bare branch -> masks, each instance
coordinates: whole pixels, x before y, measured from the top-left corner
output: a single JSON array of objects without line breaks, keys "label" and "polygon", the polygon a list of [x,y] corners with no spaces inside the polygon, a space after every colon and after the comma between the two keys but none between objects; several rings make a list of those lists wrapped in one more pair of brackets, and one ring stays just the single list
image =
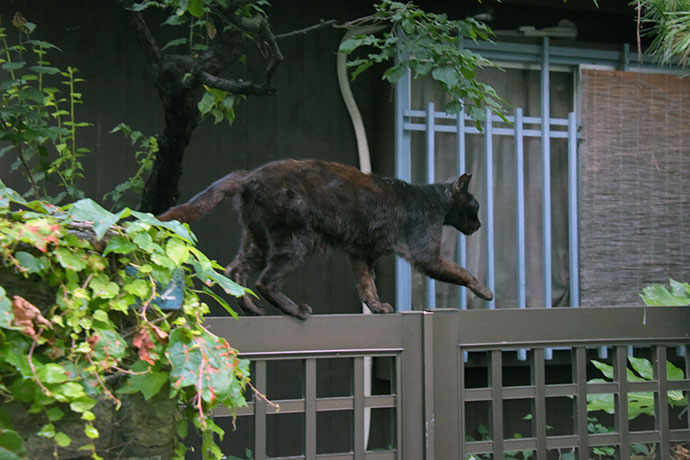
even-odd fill
[{"label": "bare branch", "polygon": [[327,27],[336,26],[337,23],[335,19],[333,19],[326,21],[322,19],[319,23],[302,29],[275,35],[275,39],[281,39],[297,35],[305,35],[310,32],[314,30]]},{"label": "bare branch", "polygon": [[255,95],[270,95],[275,93],[275,89],[266,85],[260,85],[251,81],[231,80],[215,76],[205,72],[201,72],[199,75],[199,80],[207,86],[227,91],[234,94]]}]

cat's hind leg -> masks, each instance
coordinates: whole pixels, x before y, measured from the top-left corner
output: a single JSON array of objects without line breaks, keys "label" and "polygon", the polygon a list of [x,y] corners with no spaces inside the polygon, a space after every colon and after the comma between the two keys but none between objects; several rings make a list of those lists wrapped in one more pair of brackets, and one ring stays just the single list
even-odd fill
[{"label": "cat's hind leg", "polygon": [[259,277],[256,282],[256,288],[259,293],[272,304],[285,313],[303,320],[307,319],[312,314],[312,308],[305,304],[298,305],[287,296],[280,291],[283,277],[304,259],[304,255],[298,251],[286,245],[286,247],[276,248],[271,249],[271,254],[268,258],[268,264]]},{"label": "cat's hind leg", "polygon": [[[240,250],[233,261],[226,267],[225,274],[236,283],[242,286],[247,286],[249,275],[262,269],[266,266],[266,251],[256,242],[249,232],[245,232],[243,236]],[[251,294],[246,294],[238,299],[238,305],[246,314],[255,316],[260,315],[265,315],[264,309],[257,305],[254,298]]]},{"label": "cat's hind leg", "polygon": [[361,301],[367,305],[372,312],[377,313],[390,313],[394,311],[393,307],[387,303],[382,303],[379,298],[375,281],[375,274],[373,264],[364,259],[352,256],[350,258],[351,266]]}]

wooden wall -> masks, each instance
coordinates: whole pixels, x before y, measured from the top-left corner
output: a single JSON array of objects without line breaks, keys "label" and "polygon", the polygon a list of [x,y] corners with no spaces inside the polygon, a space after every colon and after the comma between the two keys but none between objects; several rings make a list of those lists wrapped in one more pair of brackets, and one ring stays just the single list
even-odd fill
[{"label": "wooden wall", "polygon": [[[358,159],[351,122],[341,98],[335,73],[336,51],[344,30],[328,28],[279,40],[285,60],[277,70],[275,84],[278,91],[274,96],[251,97],[239,103],[234,125],[205,123],[195,131],[184,161],[184,171],[180,184],[181,200],[185,200],[214,180],[232,170],[251,168],[279,158],[315,158],[357,165]],[[1,22],[12,34],[11,17],[18,10],[29,20],[37,24],[35,38],[47,40],[60,47],[64,52],[52,55],[52,62],[60,67],[76,66],[87,82],[82,88],[84,103],[79,115],[82,120],[92,122],[94,126],[85,130],[79,142],[93,151],[84,161],[87,173],[85,188],[89,196],[97,200],[136,170],[132,152],[119,134],[108,134],[121,121],[147,134],[157,134],[162,128],[162,112],[157,93],[147,72],[145,58],[124,14],[113,1],[75,0],[57,3],[50,0],[4,0],[0,5]],[[288,278],[285,291],[297,301],[311,304],[316,313],[345,313],[361,311],[346,257],[340,254],[310,260]],[[391,86],[380,82],[379,72],[363,73],[352,85],[364,118],[371,144],[375,171],[387,175],[393,173],[393,149]],[[342,21],[371,14],[371,2],[362,0],[345,2],[335,1],[275,0],[271,12],[274,33],[293,31],[332,18]],[[224,265],[231,260],[238,246],[239,228],[236,214],[230,204],[225,204],[191,227],[199,237],[201,249]],[[26,185],[8,172],[12,158],[0,158],[0,179],[23,190]],[[382,268],[385,299],[393,302],[392,273],[389,260]],[[237,69],[240,76],[251,76],[263,64],[250,57],[247,69]]]},{"label": "wooden wall", "polygon": [[690,79],[669,75],[655,75],[629,72],[584,70],[582,74],[582,144],[580,150],[580,221],[581,301],[583,306],[603,306],[640,303],[639,296],[643,287],[655,283],[667,285],[669,277],[684,282],[690,281],[690,252],[687,248],[688,232],[685,222],[690,214],[688,187],[690,180]]}]

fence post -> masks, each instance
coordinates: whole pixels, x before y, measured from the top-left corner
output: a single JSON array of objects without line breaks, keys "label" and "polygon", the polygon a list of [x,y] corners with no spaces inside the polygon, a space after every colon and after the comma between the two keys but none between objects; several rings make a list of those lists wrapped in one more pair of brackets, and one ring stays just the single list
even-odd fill
[{"label": "fence post", "polygon": [[402,380],[399,384],[398,391],[402,398],[402,432],[398,435],[403,437],[401,444],[402,451],[398,458],[434,460],[434,448],[433,389],[431,379],[433,375],[432,339],[433,341],[432,324],[433,312],[414,312],[402,312],[401,316],[402,324],[401,330],[403,347],[402,360]]},{"label": "fence post", "polygon": [[459,361],[458,336],[458,321],[459,313],[457,309],[435,309],[433,319],[434,337],[433,335],[434,383],[435,431],[435,451],[445,459],[459,459],[459,445],[462,441],[461,436],[465,436],[462,428],[463,410],[459,396],[462,389],[463,382],[459,379],[462,365]]}]

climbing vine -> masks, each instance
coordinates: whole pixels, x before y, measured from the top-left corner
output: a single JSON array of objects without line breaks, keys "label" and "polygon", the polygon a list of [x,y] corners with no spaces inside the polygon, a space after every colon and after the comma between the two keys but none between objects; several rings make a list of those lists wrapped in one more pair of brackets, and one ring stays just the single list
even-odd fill
[{"label": "climbing vine", "polygon": [[[210,415],[215,407],[223,406],[233,410],[246,404],[243,391],[249,383],[249,365],[226,341],[204,328],[203,317],[210,310],[204,299],[221,303],[233,317],[236,313],[211,287],[218,286],[230,295],[239,296],[249,292],[218,272],[221,267],[194,247],[195,238],[187,226],[176,222],[161,222],[150,215],[127,209],[113,214],[87,198],[60,208],[41,201],[27,201],[0,182],[0,273],[50,290],[48,296],[32,298],[11,284],[0,285],[0,400],[24,404],[29,413],[40,415],[44,422],[34,433],[54,443],[53,457],[58,459],[63,448],[84,450],[94,459],[104,458],[96,443],[100,435],[94,409],[105,401],[118,409],[124,396],[138,392],[146,401],[162,392],[175,401],[179,436],[174,457],[183,459],[186,448],[179,440],[185,436],[188,419],[200,431],[204,458],[223,458],[213,436],[223,434]],[[0,410],[0,458],[23,459],[28,449],[23,438],[11,425],[12,416]],[[80,440],[60,429],[60,421],[71,413],[80,416],[84,434]]]}]

